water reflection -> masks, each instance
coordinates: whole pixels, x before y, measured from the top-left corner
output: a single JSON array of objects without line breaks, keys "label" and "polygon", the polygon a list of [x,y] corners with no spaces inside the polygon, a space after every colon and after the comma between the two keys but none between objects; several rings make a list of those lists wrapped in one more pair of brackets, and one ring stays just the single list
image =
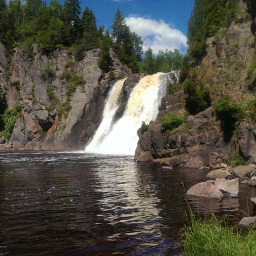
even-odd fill
[{"label": "water reflection", "polygon": [[[135,163],[131,157],[111,157],[80,154],[26,152],[16,153],[0,152],[0,255],[24,255],[28,256],[37,255],[178,255],[181,250],[178,240],[180,229],[186,221],[187,204],[185,193],[193,185],[205,179],[205,172],[200,170],[174,169],[170,171],[164,171],[159,166]],[[248,198],[255,195],[255,190],[248,190],[247,186],[241,186],[239,198],[226,198],[220,203],[205,201],[197,199],[189,199],[190,204],[195,212],[230,212],[234,221],[239,220],[242,214],[242,210],[249,213],[253,210],[248,205]]]}]

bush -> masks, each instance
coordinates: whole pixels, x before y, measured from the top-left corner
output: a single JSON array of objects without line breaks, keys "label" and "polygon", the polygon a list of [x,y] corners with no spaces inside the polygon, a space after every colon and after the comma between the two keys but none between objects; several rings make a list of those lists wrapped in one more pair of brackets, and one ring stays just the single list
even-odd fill
[{"label": "bush", "polygon": [[145,125],[147,124],[143,121],[141,127],[141,134],[143,134],[148,131],[149,125]]},{"label": "bush", "polygon": [[4,124],[3,128],[0,134],[6,138],[7,139],[9,139],[10,138],[15,124],[18,118],[20,118],[22,115],[21,110],[22,112],[22,107],[19,103],[18,105],[14,106],[14,108],[10,109],[6,109],[4,113],[4,114],[1,115],[1,118],[2,122],[0,122]]},{"label": "bush", "polygon": [[65,68],[68,68],[73,66],[74,65],[74,61],[70,59],[69,59],[65,65]]},{"label": "bush", "polygon": [[185,100],[185,108],[188,112],[189,114],[193,115],[197,114],[202,111],[209,107],[211,104],[210,92],[208,88],[206,88],[203,84],[199,82],[200,83],[193,82],[195,81],[186,80],[184,84],[184,91],[186,95]]},{"label": "bush", "polygon": [[51,80],[53,79],[55,75],[55,71],[53,70],[52,65],[51,63],[47,63],[47,64],[44,68],[40,69],[41,73],[41,76],[43,80]]},{"label": "bush", "polygon": [[214,107],[217,119],[221,121],[221,127],[223,131],[225,141],[228,142],[230,141],[234,131],[236,127],[236,123],[242,119],[243,117],[244,119],[244,114],[242,108],[234,101],[233,101],[229,95],[224,95],[221,99],[217,100]]},{"label": "bush", "polygon": [[233,154],[232,158],[228,161],[228,165],[233,166],[231,167],[235,167],[241,165],[245,165],[245,161],[243,157],[238,153],[240,152],[234,151]]},{"label": "bush", "polygon": [[19,79],[14,80],[12,83],[11,81],[11,85],[15,87],[18,92],[20,89],[21,89]]},{"label": "bush", "polygon": [[187,117],[186,115],[180,116],[175,113],[171,112],[169,112],[169,116],[160,117],[159,119],[163,122],[162,123],[163,131],[170,130],[172,130],[178,127],[183,123],[184,123]]}]

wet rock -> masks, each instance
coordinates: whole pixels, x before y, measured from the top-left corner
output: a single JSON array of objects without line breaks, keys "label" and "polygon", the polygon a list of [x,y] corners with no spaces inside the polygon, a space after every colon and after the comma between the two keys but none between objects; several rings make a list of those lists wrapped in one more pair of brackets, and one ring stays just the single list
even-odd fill
[{"label": "wet rock", "polygon": [[242,228],[245,228],[256,225],[256,217],[245,217],[239,222],[238,226]]},{"label": "wet rock", "polygon": [[197,184],[193,186],[187,191],[187,195],[192,196],[200,197],[205,198],[215,198],[219,200],[221,200],[223,197],[223,193],[213,184],[209,181],[205,181],[207,182],[202,182]]},{"label": "wet rock", "polygon": [[2,136],[1,138],[0,136],[0,144],[2,144],[6,143],[6,139]]},{"label": "wet rock", "polygon": [[217,178],[226,178],[232,174],[229,171],[221,169],[217,169],[215,170],[214,170],[208,173],[206,176],[208,178],[216,179]]},{"label": "wet rock", "polygon": [[251,174],[256,170],[252,167],[250,166],[236,166],[238,167],[234,168],[234,172],[239,178],[240,179],[245,180],[243,179],[247,179],[251,177]]},{"label": "wet rock", "polygon": [[215,182],[215,186],[222,191],[227,192],[231,194],[231,196],[235,197],[238,196],[239,190],[239,180],[238,178],[230,180],[226,180],[225,178],[219,179],[221,178],[217,178]]}]

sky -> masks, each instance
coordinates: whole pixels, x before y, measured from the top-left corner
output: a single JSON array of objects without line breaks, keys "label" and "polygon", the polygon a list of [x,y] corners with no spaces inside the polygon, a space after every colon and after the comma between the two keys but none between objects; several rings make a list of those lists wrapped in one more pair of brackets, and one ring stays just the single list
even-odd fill
[{"label": "sky", "polygon": [[[81,5],[82,11],[87,6],[91,9],[96,17],[98,25],[103,25],[111,31],[111,26],[118,8],[119,8],[125,18],[126,16],[126,23],[130,28],[131,31],[136,32],[136,34],[142,37],[144,43],[143,48],[144,51],[150,47],[155,55],[160,51],[179,49],[184,54],[187,48],[187,37],[186,39],[187,31],[187,23],[192,11],[194,3],[194,0],[82,0]],[[63,0],[59,2],[65,2]]]}]

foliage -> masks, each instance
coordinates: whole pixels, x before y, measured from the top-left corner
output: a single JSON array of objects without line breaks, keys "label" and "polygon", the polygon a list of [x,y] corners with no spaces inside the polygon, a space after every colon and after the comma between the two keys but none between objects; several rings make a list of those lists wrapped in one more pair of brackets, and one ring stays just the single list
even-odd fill
[{"label": "foliage", "polygon": [[56,96],[54,91],[52,87],[47,87],[46,90],[48,96],[50,100],[50,104],[48,108],[47,107],[48,111],[52,111],[56,109],[59,103],[59,99]]},{"label": "foliage", "polygon": [[163,131],[170,130],[172,130],[178,127],[183,123],[184,123],[187,117],[186,115],[181,116],[175,113],[171,112],[170,111],[168,116],[159,117],[160,120],[162,121]]},{"label": "foliage", "polygon": [[238,153],[240,152],[234,151],[231,159],[229,159],[227,163],[231,166],[234,167],[241,165],[245,165],[245,161],[243,157]]},{"label": "foliage", "polygon": [[11,82],[11,86],[15,87],[18,92],[21,88],[20,85],[20,83],[19,79],[17,79]]},{"label": "foliage", "polygon": [[249,83],[253,81],[256,77],[256,59],[255,57],[249,66],[247,70],[247,75],[246,79],[247,79]]},{"label": "foliage", "polygon": [[109,52],[112,45],[112,41],[110,37],[108,31],[105,36],[103,36],[102,40],[100,43],[100,49],[99,58],[100,56],[99,63],[98,61],[99,66],[103,72],[107,73],[109,72],[112,65],[112,61]]},{"label": "foliage", "polygon": [[141,60],[142,48],[142,42],[143,44],[141,37],[137,36],[136,33],[132,33],[129,28],[125,23],[125,17],[123,17],[121,11],[118,9],[115,16],[112,26],[112,30],[113,30],[112,34],[114,49],[117,55],[121,61],[128,65],[133,71],[134,72],[138,72],[139,70],[138,62]]},{"label": "foliage", "polygon": [[74,65],[74,61],[70,59],[69,59],[65,65],[65,68],[68,68],[73,66]]},{"label": "foliage", "polygon": [[149,125],[148,125],[143,121],[140,129],[141,133],[142,134],[144,134],[147,130],[148,132]]},{"label": "foliage", "polygon": [[200,82],[196,81],[193,79],[187,79],[184,84],[184,91],[186,95],[185,100],[185,109],[190,113],[188,114],[194,115],[204,110],[210,106],[211,104],[210,92],[208,88],[207,88]]},{"label": "foliage", "polygon": [[179,83],[173,83],[175,84],[170,83],[168,87],[168,94],[173,94],[177,92],[179,87]]},{"label": "foliage", "polygon": [[221,127],[223,131],[225,142],[229,142],[231,138],[236,127],[237,122],[238,122],[244,118],[244,113],[242,110],[241,106],[236,102],[228,95],[224,95],[221,99],[217,100],[214,107],[217,119],[221,121]]},{"label": "foliage", "polygon": [[188,55],[192,62],[192,63],[196,63],[202,59],[206,53],[207,44],[206,41],[207,38],[215,35],[220,28],[228,26],[234,18],[238,7],[238,0],[196,0],[194,6],[193,11],[188,23],[188,44],[189,46]]},{"label": "foliage", "polygon": [[256,255],[256,231],[251,228],[246,233],[242,233],[237,227],[232,226],[228,226],[227,222],[223,220],[217,219],[214,215],[210,218],[206,219],[199,219],[197,220],[193,217],[190,224],[184,228],[182,238],[182,242],[184,250],[184,256],[189,256],[208,255],[215,256],[224,255],[228,256],[239,255],[245,255],[252,256]]},{"label": "foliage", "polygon": [[109,79],[112,80],[114,80],[115,79],[115,75],[113,69],[110,69],[109,75]]},{"label": "foliage", "polygon": [[5,111],[0,117],[4,125],[2,128],[1,126],[2,130],[0,133],[3,136],[7,139],[9,139],[10,138],[15,124],[18,118],[20,118],[22,115],[21,110],[22,112],[22,106],[19,104],[10,109],[6,109]]},{"label": "foliage", "polygon": [[183,55],[180,53],[178,49],[176,49],[173,51],[168,50],[164,51],[159,51],[159,52],[155,57],[151,48],[149,48],[145,53],[145,57],[142,61],[141,65],[141,69],[140,71],[145,73],[148,74],[153,74],[157,72],[165,72],[165,73],[169,72],[173,70],[179,70],[182,66]]},{"label": "foliage", "polygon": [[52,69],[52,65],[49,61],[42,69],[40,69],[42,79],[45,80],[52,80],[54,78],[55,74],[55,72],[53,68]]}]

